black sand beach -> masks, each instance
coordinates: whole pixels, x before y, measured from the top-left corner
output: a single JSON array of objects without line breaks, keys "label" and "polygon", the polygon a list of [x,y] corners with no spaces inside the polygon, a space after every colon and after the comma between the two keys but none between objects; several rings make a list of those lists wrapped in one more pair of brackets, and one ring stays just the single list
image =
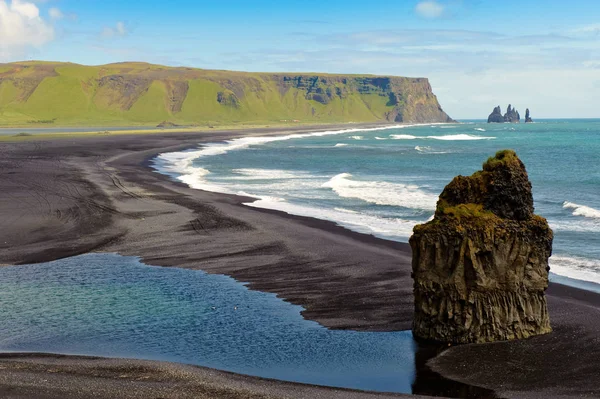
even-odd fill
[{"label": "black sand beach", "polygon": [[[46,261],[92,251],[109,252],[140,256],[146,264],[188,268],[229,275],[257,290],[272,292],[306,309],[302,315],[330,328],[369,331],[410,330],[413,312],[410,246],[353,232],[324,221],[242,206],[245,198],[190,189],[149,168],[149,161],[158,153],[194,147],[201,142],[210,142],[246,135],[282,134],[282,129],[265,130],[99,136],[0,143],[0,264],[22,264]],[[600,397],[600,295],[553,283],[547,293],[554,333],[524,341],[454,347],[427,362],[433,370],[448,378],[495,391],[500,397]],[[106,389],[104,398],[121,388],[120,369],[134,366],[141,396],[164,397],[318,397],[362,397],[368,394],[331,393],[336,392],[194,368],[148,362],[14,355],[0,359],[0,394],[9,397],[89,397],[90,389]],[[441,393],[431,380],[417,378],[414,391],[424,394]],[[215,380],[201,383],[213,390],[202,396],[195,390],[197,378],[208,375]],[[164,376],[178,375],[189,391],[168,390],[174,380]],[[108,364],[119,372],[107,376],[97,371]],[[72,384],[63,378],[77,369],[77,378]],[[479,397],[466,389],[457,395]],[[50,362],[63,371],[55,372],[46,363]],[[331,130],[334,126],[309,128]],[[141,382],[146,376],[152,383]],[[295,128],[297,133],[308,128]]]}]

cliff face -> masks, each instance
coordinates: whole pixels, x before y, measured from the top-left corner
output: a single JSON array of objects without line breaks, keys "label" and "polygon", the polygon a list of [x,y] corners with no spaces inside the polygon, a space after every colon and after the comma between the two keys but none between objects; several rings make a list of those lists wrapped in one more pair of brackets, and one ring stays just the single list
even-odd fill
[{"label": "cliff face", "polygon": [[0,124],[51,123],[61,124],[94,123],[130,123],[153,124],[165,121],[178,124],[212,122],[218,123],[295,121],[308,122],[360,122],[379,121],[402,122],[452,122],[451,118],[442,110],[427,79],[417,78],[347,75],[309,74],[269,74],[203,70],[187,68],[172,68],[140,63],[124,63],[92,67],[72,64],[26,63],[0,64]]},{"label": "cliff face", "polygon": [[531,186],[524,166],[513,151],[501,151],[484,164],[483,170],[469,177],[457,176],[444,190],[440,197],[433,221],[416,227],[410,241],[413,252],[413,267],[415,306],[413,332],[416,337],[443,342],[460,343],[487,342],[525,338],[551,331],[545,295],[548,284],[548,259],[551,255],[553,234],[546,220],[534,214]]}]

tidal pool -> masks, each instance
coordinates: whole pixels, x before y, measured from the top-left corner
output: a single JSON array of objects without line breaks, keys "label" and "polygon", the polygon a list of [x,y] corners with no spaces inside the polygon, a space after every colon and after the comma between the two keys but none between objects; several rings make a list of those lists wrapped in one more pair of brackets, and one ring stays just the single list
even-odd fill
[{"label": "tidal pool", "polygon": [[245,285],[225,276],[184,269],[147,266],[134,257],[125,257],[113,254],[88,254],[42,264],[0,267],[0,352],[40,352],[163,360],[204,366],[250,375],[311,384],[378,391],[411,393],[415,375],[415,355],[417,347],[410,332],[362,332],[329,330],[301,316],[302,307],[285,302],[272,294],[249,290]]}]

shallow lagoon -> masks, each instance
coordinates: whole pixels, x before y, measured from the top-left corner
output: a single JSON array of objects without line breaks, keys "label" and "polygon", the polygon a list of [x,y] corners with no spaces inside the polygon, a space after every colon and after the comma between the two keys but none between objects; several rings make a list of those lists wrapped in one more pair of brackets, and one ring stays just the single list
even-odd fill
[{"label": "shallow lagoon", "polygon": [[415,379],[415,345],[410,332],[396,332],[382,333],[328,330],[317,323],[303,319],[300,313],[303,308],[288,303],[271,294],[253,291],[229,277],[190,270],[146,266],[134,257],[124,257],[113,254],[88,254],[43,264],[0,267],[0,351],[44,352],[164,360],[205,366],[249,375],[322,385],[369,390],[410,393]]}]

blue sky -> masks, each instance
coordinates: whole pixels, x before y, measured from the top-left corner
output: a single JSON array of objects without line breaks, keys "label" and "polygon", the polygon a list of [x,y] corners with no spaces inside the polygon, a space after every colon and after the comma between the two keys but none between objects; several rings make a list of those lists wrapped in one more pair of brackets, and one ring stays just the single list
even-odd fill
[{"label": "blue sky", "polygon": [[25,0],[0,0],[0,61],[31,59],[66,61],[93,65],[122,61],[142,61],[170,65],[182,65],[202,68],[262,71],[365,73],[428,77],[444,108],[454,118],[485,118],[498,103],[504,108],[510,102],[523,112],[529,106],[534,117],[600,117],[600,0],[547,1],[423,0],[369,1],[339,0],[271,1],[223,1]]}]

